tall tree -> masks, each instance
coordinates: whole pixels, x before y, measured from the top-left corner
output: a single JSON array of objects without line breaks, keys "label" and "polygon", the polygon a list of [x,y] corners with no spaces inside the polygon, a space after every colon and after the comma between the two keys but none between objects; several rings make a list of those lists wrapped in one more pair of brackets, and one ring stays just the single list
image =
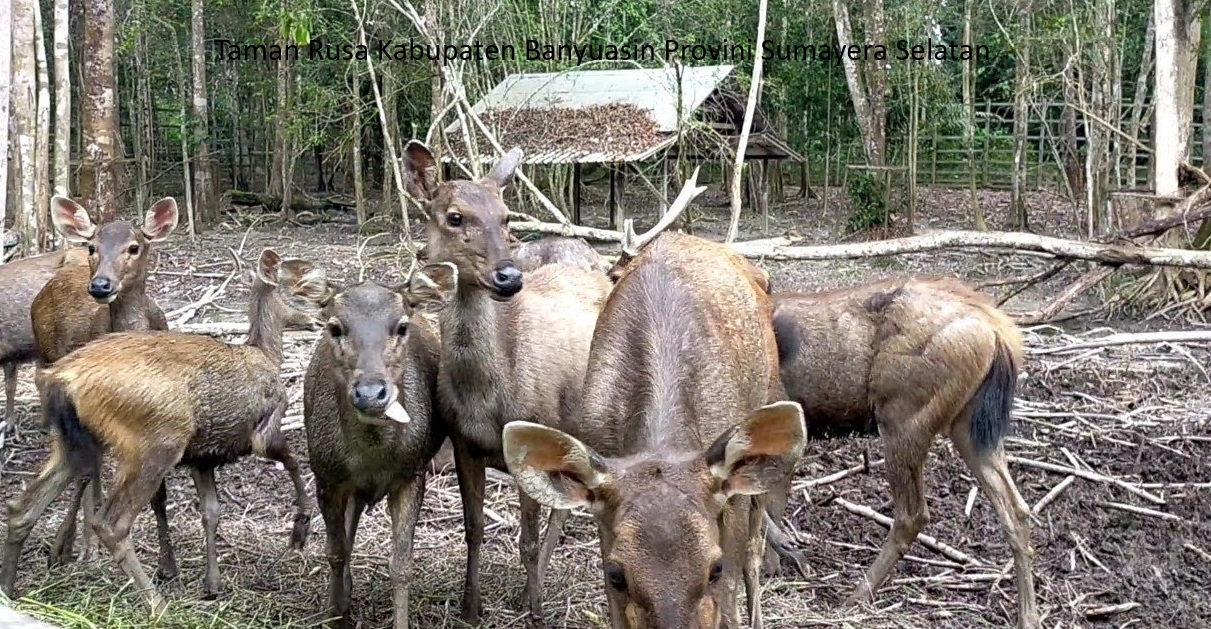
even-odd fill
[{"label": "tall tree", "polygon": [[192,0],[191,22],[192,84],[192,103],[195,128],[194,189],[194,200],[197,213],[205,220],[214,220],[217,216],[215,183],[208,143],[208,123],[209,113],[207,93],[206,66],[204,0]]},{"label": "tall tree", "polygon": [[34,218],[32,230],[35,236],[29,252],[40,251],[53,247],[54,242],[49,227],[50,185],[49,169],[50,165],[50,80],[44,35],[41,2],[34,0],[34,41],[37,75],[36,123],[34,165],[35,181],[33,206]]},{"label": "tall tree", "polygon": [[[887,86],[886,71],[881,62],[873,60],[861,67],[849,54],[842,54],[842,61],[862,140],[864,151],[868,164],[875,166],[885,165],[886,146],[886,108],[885,97]],[[834,18],[840,47],[844,50],[855,42],[847,0],[833,0]],[[871,43],[882,42],[886,32],[885,17],[882,0],[866,0],[867,31],[870,35]]]},{"label": "tall tree", "polygon": [[[0,124],[0,147],[6,147],[0,151],[0,240],[2,240],[8,208],[8,197],[9,152],[7,148],[9,143],[9,115],[12,92],[10,79],[12,67],[12,4],[8,2],[0,2],[0,121],[5,121]],[[4,255],[0,255],[1,262]]]},{"label": "tall tree", "polygon": [[114,67],[114,11],[113,0],[81,0],[84,26],[84,40],[82,84],[83,145],[79,195],[88,209],[98,213],[97,222],[110,221],[116,216],[119,206],[119,173],[115,74]]},{"label": "tall tree", "polygon": [[15,188],[14,227],[21,235],[25,254],[31,254],[37,250],[36,190],[37,180],[35,161],[37,138],[37,77],[35,44],[36,38],[35,0],[15,0],[11,3],[12,17],[12,68],[11,123],[15,132],[14,137],[16,160],[14,171],[18,178]]},{"label": "tall tree", "polygon": [[70,196],[69,170],[71,138],[71,90],[69,37],[70,33],[69,0],[54,0],[54,21],[53,32],[55,99],[55,108],[53,180],[55,193],[64,196]]}]

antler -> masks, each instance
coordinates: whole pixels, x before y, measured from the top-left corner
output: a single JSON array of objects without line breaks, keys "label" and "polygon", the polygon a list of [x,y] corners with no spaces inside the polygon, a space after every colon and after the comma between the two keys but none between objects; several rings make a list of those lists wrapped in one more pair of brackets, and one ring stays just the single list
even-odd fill
[{"label": "antler", "polygon": [[633,219],[625,219],[621,245],[622,252],[625,256],[632,257],[637,256],[640,250],[667,228],[673,224],[693,199],[706,190],[706,186],[697,186],[696,181],[701,167],[696,167],[691,177],[685,183],[679,194],[673,202],[664,212],[657,224],[641,236],[636,236],[633,226]]}]

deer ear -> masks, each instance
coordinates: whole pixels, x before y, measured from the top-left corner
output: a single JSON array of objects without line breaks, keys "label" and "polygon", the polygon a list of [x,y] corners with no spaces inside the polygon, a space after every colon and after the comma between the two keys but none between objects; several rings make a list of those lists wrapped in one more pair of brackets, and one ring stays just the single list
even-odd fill
[{"label": "deer ear", "polygon": [[523,152],[521,148],[515,147],[507,153],[494,165],[492,169],[485,177],[485,179],[495,184],[498,188],[503,189],[511,183],[515,173],[523,157]]},{"label": "deer ear", "polygon": [[413,139],[404,147],[404,161],[406,178],[406,185],[410,194],[419,199],[427,201],[432,199],[436,191],[437,179],[437,165],[433,155],[429,148],[420,141]]},{"label": "deer ear", "polygon": [[756,495],[764,493],[775,487],[792,474],[805,446],[805,422],[802,408],[797,402],[781,401],[754,410],[740,425],[729,428],[703,453],[716,485],[714,489],[725,500],[735,494]]},{"label": "deer ear", "polygon": [[56,230],[69,242],[83,243],[89,240],[95,232],[96,228],[84,208],[69,198],[56,195],[51,199],[51,218]]},{"label": "deer ear", "polygon": [[151,243],[165,240],[177,226],[179,216],[177,203],[173,197],[165,197],[154,203],[145,215],[141,230]]},{"label": "deer ear", "polygon": [[324,305],[332,295],[332,291],[323,269],[307,261],[299,259],[289,259],[281,262],[278,275],[280,283],[287,287],[291,294],[298,296],[316,305]]},{"label": "deer ear", "polygon": [[504,426],[502,439],[504,456],[509,472],[516,480],[522,491],[539,503],[554,509],[569,509],[579,506],[591,507],[601,502],[601,490],[611,485],[611,477],[606,461],[580,441],[556,429],[524,421],[513,421]]},{"label": "deer ear", "polygon": [[457,267],[453,263],[447,262],[424,265],[414,270],[409,278],[405,290],[407,300],[412,307],[424,311],[436,311],[441,309],[453,295],[457,289],[458,277]]},{"label": "deer ear", "polygon": [[256,271],[257,279],[268,285],[277,286],[281,261],[280,255],[272,249],[266,247],[259,257]]}]

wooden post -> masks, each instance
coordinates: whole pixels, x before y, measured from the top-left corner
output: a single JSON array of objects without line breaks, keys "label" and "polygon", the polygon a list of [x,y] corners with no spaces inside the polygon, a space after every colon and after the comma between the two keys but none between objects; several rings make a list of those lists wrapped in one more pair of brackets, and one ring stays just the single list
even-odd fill
[{"label": "wooden post", "polygon": [[986,101],[985,114],[985,131],[983,143],[983,167],[981,173],[981,187],[987,187],[988,183],[989,157],[989,152],[990,148],[989,143],[991,120],[991,101]]},{"label": "wooden post", "polygon": [[582,225],[582,215],[581,211],[583,194],[582,175],[582,164],[578,162],[573,164],[573,216],[572,220],[574,225]]},{"label": "wooden post", "polygon": [[937,185],[937,163],[939,148],[938,126],[934,125],[933,130],[931,158],[931,169],[930,182],[931,186]]},{"label": "wooden post", "polygon": [[609,171],[609,195],[608,199],[609,223],[610,229],[616,230],[620,229],[623,223],[623,214],[622,199],[625,189],[625,165],[611,164],[607,167]]}]

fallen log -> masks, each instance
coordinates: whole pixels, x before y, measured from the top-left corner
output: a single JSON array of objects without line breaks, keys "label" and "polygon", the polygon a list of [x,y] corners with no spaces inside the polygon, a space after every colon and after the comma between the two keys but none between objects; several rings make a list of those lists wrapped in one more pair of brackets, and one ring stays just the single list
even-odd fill
[{"label": "fallen log", "polygon": [[[746,257],[773,260],[807,260],[850,259],[926,252],[947,249],[1005,249],[1046,254],[1056,258],[1089,260],[1110,266],[1129,264],[1211,269],[1211,252],[1194,250],[1141,246],[1129,243],[1098,243],[1079,241],[1022,232],[985,232],[955,230],[902,238],[836,245],[820,245],[804,246],[784,245],[768,240],[732,243],[733,248]],[[527,221],[510,223],[513,231],[568,236],[603,242],[620,242],[622,233],[613,230]]]},{"label": "fallen log", "polygon": [[[331,195],[324,197],[314,197],[296,192],[292,197],[290,207],[295,213],[307,211],[312,212],[320,212],[333,209],[350,209],[355,208],[356,204],[354,200],[344,195]],[[232,204],[247,207],[262,206],[269,212],[281,211],[282,197],[273,194],[234,190],[228,190],[226,194]]]}]

